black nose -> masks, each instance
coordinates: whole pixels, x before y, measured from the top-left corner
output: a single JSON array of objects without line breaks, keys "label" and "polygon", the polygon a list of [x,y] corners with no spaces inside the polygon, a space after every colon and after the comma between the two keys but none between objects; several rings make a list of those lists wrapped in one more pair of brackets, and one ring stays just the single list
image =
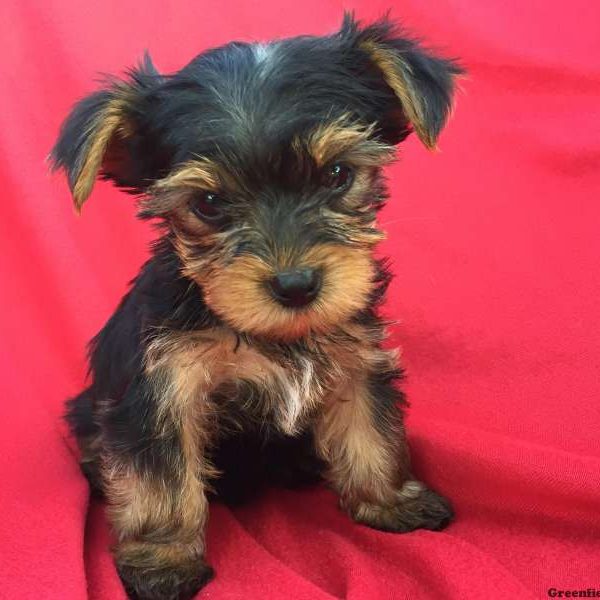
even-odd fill
[{"label": "black nose", "polygon": [[321,286],[321,277],[319,271],[311,268],[303,268],[279,273],[269,281],[269,286],[274,297],[281,304],[288,307],[301,307],[306,305],[316,298]]}]

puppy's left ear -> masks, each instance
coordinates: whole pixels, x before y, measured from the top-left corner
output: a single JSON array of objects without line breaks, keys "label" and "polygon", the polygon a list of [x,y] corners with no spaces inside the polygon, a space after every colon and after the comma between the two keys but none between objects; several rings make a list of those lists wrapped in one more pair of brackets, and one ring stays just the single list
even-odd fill
[{"label": "puppy's left ear", "polygon": [[457,62],[436,56],[402,33],[397,26],[386,18],[369,26],[363,27],[350,14],[346,14],[340,33],[341,37],[351,41],[354,47],[366,55],[372,68],[376,69],[395,96],[400,106],[404,119],[400,118],[392,111],[384,117],[392,121],[387,124],[392,143],[400,142],[410,132],[410,125],[425,146],[430,149],[434,149],[439,135],[445,124],[452,106],[456,78],[465,72]]},{"label": "puppy's left ear", "polygon": [[156,145],[149,140],[143,121],[149,110],[149,93],[160,83],[161,77],[152,64],[150,57],[147,53],[143,61],[137,68],[130,70],[126,79],[111,79],[104,88],[90,95],[78,102],[62,125],[58,138],[50,154],[50,159],[53,170],[63,169],[66,173],[76,209],[80,211],[82,206],[89,196],[99,175],[134,193],[141,192],[148,184],[148,164],[157,150]]}]

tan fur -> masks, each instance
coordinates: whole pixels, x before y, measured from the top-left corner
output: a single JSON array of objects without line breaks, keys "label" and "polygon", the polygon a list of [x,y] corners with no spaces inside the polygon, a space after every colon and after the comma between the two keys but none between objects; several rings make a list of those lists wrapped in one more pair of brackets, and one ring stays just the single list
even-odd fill
[{"label": "tan fur", "polygon": [[[212,387],[211,382],[218,375],[215,371],[215,365],[219,365],[219,357],[216,353],[218,341],[209,335],[175,333],[164,336],[158,336],[149,346],[146,352],[146,372],[150,379],[156,381],[155,385],[162,383],[161,398],[163,402],[158,406],[157,419],[167,427],[174,423],[180,428],[184,426],[187,420],[193,420],[199,423],[206,418],[208,409],[207,394]],[[194,418],[193,408],[196,404],[203,407],[203,412]],[[163,375],[168,372],[168,379]]]},{"label": "tan fur", "polygon": [[318,439],[319,449],[324,458],[332,465],[329,474],[330,481],[339,492],[345,502],[354,503],[359,500],[369,500],[384,504],[393,502],[395,460],[382,438],[371,423],[370,409],[361,397],[362,387],[359,383],[359,391],[346,391],[345,397],[330,405],[325,413],[318,429]]},{"label": "tan fur", "polygon": [[188,209],[188,204],[193,194],[199,191],[217,192],[223,184],[223,180],[227,178],[225,172],[216,162],[204,157],[199,157],[187,163],[166,177],[158,181],[149,189],[147,197],[141,203],[142,211],[148,211],[155,215],[163,215],[175,213],[192,224],[197,226],[198,219],[191,214]]},{"label": "tan fur", "polygon": [[[147,354],[147,372],[151,373],[161,367],[166,368],[172,373],[173,385],[177,392],[164,395],[165,403],[160,408],[160,413],[165,415],[165,422],[180,421],[182,429],[186,427],[183,417],[191,411],[200,412],[209,418],[218,414],[220,407],[211,405],[208,398],[209,392],[228,382],[234,383],[241,380],[256,383],[265,389],[278,391],[276,404],[253,408],[263,411],[264,415],[271,413],[281,430],[290,435],[296,433],[304,418],[310,414],[320,402],[322,391],[319,381],[315,378],[313,365],[308,360],[295,367],[286,367],[270,359],[248,344],[241,342],[228,329],[218,329],[207,335],[194,332],[170,334],[158,338],[150,347]],[[185,439],[189,439],[189,445],[202,445],[202,438],[197,431],[191,430]],[[205,465],[204,476],[213,476],[214,472]]]},{"label": "tan fur", "polygon": [[[141,203],[142,212],[148,212],[154,215],[175,217],[178,224],[192,225],[192,231],[197,232],[198,228],[194,225],[193,220],[200,221],[189,212],[189,203],[195,193],[202,191],[224,193],[240,193],[240,188],[238,180],[224,165],[217,161],[203,156],[197,156],[196,158],[186,163],[173,172],[150,187],[147,197]],[[203,231],[210,230],[206,225]]]},{"label": "tan fur", "polygon": [[106,462],[103,469],[108,506],[108,515],[118,539],[115,549],[115,556],[119,565],[154,568],[189,563],[204,555],[204,529],[208,515],[208,506],[202,481],[192,470],[182,465],[182,482],[173,490],[167,482],[143,477],[130,467]]},{"label": "tan fur", "polygon": [[157,182],[154,189],[159,190],[187,187],[213,190],[217,190],[220,184],[220,170],[217,164],[205,157],[201,157],[187,163],[171,174],[167,177]]},{"label": "tan fur", "polygon": [[316,442],[319,453],[330,465],[328,476],[331,484],[340,493],[342,504],[349,510],[354,510],[363,502],[380,506],[393,504],[398,501],[397,491],[407,475],[407,458],[403,453],[403,431],[398,430],[392,438],[383,436],[374,423],[372,411],[373,401],[365,384],[364,375],[371,370],[396,364],[396,353],[383,350],[374,345],[369,332],[359,326],[354,327],[357,343],[345,347],[327,348],[331,353],[332,362],[338,374],[333,380],[332,394],[315,427]]},{"label": "tan fur", "polygon": [[203,528],[207,515],[207,505],[204,494],[204,488],[198,477],[188,477],[186,472],[184,476],[185,481],[176,494],[165,482],[144,477],[138,473],[129,465],[118,464],[111,459],[105,459],[103,466],[103,477],[105,481],[110,517],[120,541],[131,538],[142,538],[150,532],[162,532],[165,538],[176,538],[179,542],[189,534],[194,536]]},{"label": "tan fur", "polygon": [[104,457],[102,471],[109,508],[109,515],[119,539],[115,554],[120,565],[143,567],[154,561],[158,565],[184,563],[204,553],[204,528],[208,516],[207,487],[206,480],[217,474],[204,457],[204,451],[210,439],[211,423],[210,404],[205,400],[210,384],[210,377],[206,368],[195,360],[199,357],[191,352],[198,348],[198,344],[180,343],[167,337],[151,345],[146,358],[146,374],[156,387],[162,384],[161,397],[163,402],[158,406],[157,417],[167,435],[175,428],[182,450],[179,466],[173,474],[177,483],[144,476],[134,470],[131,465],[118,463],[109,457]]},{"label": "tan fur", "polygon": [[[270,265],[256,257],[243,256],[236,259],[227,267],[210,273],[200,282],[204,288],[206,301],[211,308],[234,328],[241,331],[269,336],[280,339],[293,339],[310,332],[323,332],[335,324],[342,323],[357,311],[365,307],[373,284],[374,267],[368,250],[328,244],[324,244],[308,250],[301,259],[292,263],[292,258],[283,254]],[[322,290],[317,300],[301,312],[286,309],[272,299],[266,287],[266,282],[274,276],[276,272],[293,266],[304,266],[323,269]]]},{"label": "tan fur", "polygon": [[125,115],[129,100],[125,87],[121,95],[109,101],[99,116],[91,136],[91,144],[86,154],[83,165],[72,190],[76,210],[80,211],[83,205],[91,193],[107,149],[111,141],[116,134],[125,137],[131,133]]},{"label": "tan fur", "polygon": [[[118,539],[115,549],[115,555],[119,564],[140,567],[173,565],[187,562],[204,555],[204,530],[208,514],[208,503],[206,497],[206,488],[200,475],[202,471],[199,456],[199,443],[193,443],[183,443],[184,455],[176,487],[170,482],[144,477],[129,466],[111,464],[107,459],[103,466],[104,487],[108,504],[108,515]],[[197,462],[190,455],[190,450],[195,457]]]},{"label": "tan fur", "polygon": [[393,160],[395,151],[393,147],[373,139],[374,124],[366,126],[353,120],[347,114],[336,120],[319,126],[311,133],[306,141],[296,140],[293,144],[297,151],[302,151],[305,144],[307,149],[319,167],[323,167],[335,160],[343,160],[352,164],[357,167],[364,166],[382,166]]},{"label": "tan fur", "polygon": [[[173,244],[182,262],[182,274],[199,284],[210,276],[212,272],[219,269],[219,261],[225,250],[221,242],[219,234],[199,219],[188,210],[182,209],[177,211],[173,217],[173,222],[178,227],[174,229]],[[199,256],[197,252],[198,248],[210,248],[210,253]]]},{"label": "tan fur", "polygon": [[372,40],[365,40],[361,45],[362,49],[366,51],[375,65],[380,69],[386,82],[394,92],[400,101],[407,118],[412,124],[418,136],[427,148],[436,149],[436,141],[428,130],[424,115],[423,99],[414,88],[411,83],[411,67],[403,61],[400,55]]}]

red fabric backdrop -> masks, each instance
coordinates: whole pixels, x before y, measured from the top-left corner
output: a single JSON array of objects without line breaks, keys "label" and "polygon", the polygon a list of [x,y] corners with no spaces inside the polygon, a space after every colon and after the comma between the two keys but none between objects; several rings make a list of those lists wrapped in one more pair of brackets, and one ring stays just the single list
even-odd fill
[{"label": "red fabric backdrop", "polygon": [[[598,270],[600,263],[600,4],[591,0],[510,2],[501,0],[405,0],[392,8],[413,30],[463,59],[470,72],[453,118],[441,140],[442,153],[429,154],[412,138],[403,146],[401,161],[388,171],[394,197],[381,219],[390,233],[384,250],[393,256],[397,276],[385,311],[401,321],[392,338],[402,345],[409,374],[410,436],[417,473],[455,501],[457,521],[443,533],[418,532],[401,536],[372,531],[352,523],[337,510],[334,495],[321,489],[298,492],[270,491],[263,499],[236,511],[214,507],[209,528],[209,557],[219,576],[206,590],[205,598],[356,598],[542,598],[548,588],[600,587],[600,423],[599,392],[600,302]],[[101,507],[88,507],[87,487],[65,442],[59,416],[64,398],[80,389],[85,374],[84,345],[110,314],[144,257],[151,230],[135,221],[131,199],[100,183],[80,219],[73,214],[64,180],[48,175],[44,159],[73,100],[92,90],[97,72],[119,72],[149,48],[161,70],[175,70],[202,49],[233,39],[259,39],[310,32],[328,33],[338,26],[343,8],[354,8],[363,19],[381,15],[393,1],[183,1],[170,4],[159,0],[87,2],[5,0],[1,5],[0,183],[1,386],[0,419],[0,598],[81,600],[124,597],[107,551],[109,537]]]}]

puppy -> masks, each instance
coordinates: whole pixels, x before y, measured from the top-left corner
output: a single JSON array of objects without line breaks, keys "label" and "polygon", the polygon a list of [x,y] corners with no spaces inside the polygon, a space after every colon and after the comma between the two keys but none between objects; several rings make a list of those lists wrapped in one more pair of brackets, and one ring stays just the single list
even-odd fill
[{"label": "puppy", "polygon": [[443,528],[453,517],[449,503],[412,476],[405,439],[396,353],[382,348],[386,327],[377,312],[390,278],[385,263],[373,256],[382,235],[375,220],[387,196],[381,169],[393,159],[395,146],[414,130],[426,147],[433,148],[450,110],[455,79],[462,71],[455,62],[432,55],[385,20],[364,27],[347,14],[338,33],[322,37],[305,36],[260,44],[234,42],[202,53],[174,75],[159,75],[148,56],[123,79],[111,79],[103,89],[78,102],[64,124],[51,155],[53,166],[66,172],[76,207],[80,211],[99,175],[140,198],[140,218],[156,220],[163,233],[119,307],[90,345],[91,384],[68,404],[67,419],[81,449],[81,465],[93,488],[104,494],[115,539],[114,556],[120,576],[132,599],[189,599],[211,578],[204,538],[210,493],[229,501],[241,500],[260,483],[293,484],[323,479],[339,494],[341,507],[357,522],[390,532]]}]

